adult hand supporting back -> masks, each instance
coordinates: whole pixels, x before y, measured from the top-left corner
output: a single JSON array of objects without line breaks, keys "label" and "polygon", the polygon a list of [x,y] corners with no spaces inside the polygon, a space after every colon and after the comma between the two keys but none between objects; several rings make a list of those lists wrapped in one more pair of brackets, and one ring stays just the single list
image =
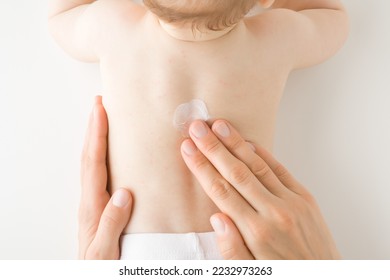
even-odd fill
[{"label": "adult hand supporting back", "polygon": [[202,121],[194,121],[190,127],[190,138],[184,141],[181,148],[183,158],[206,192],[222,212],[212,216],[210,220],[217,235],[220,250],[225,259],[339,259],[340,255],[316,202],[312,195],[278,162],[264,148],[246,142],[227,121],[219,120],[213,123],[212,130]]},{"label": "adult hand supporting back", "polygon": [[[312,195],[279,163],[263,148],[255,144],[248,144],[228,122],[220,120],[213,123],[212,130],[203,122],[195,121],[190,128],[191,139],[184,140],[182,147],[182,156],[207,193],[223,212],[211,216],[211,222],[216,232],[221,253],[225,259],[335,259],[340,258],[337,248],[317,205]],[[118,190],[111,199],[107,189],[107,169],[106,162],[108,126],[106,114],[101,101],[101,97],[97,97],[90,120],[82,157],[82,191],[79,215],[79,258],[84,259],[119,259],[119,237],[130,217],[132,202],[131,194],[125,189]]]},{"label": "adult hand supporting back", "polygon": [[100,96],[96,97],[93,111],[90,117],[89,124],[82,155],[81,176],[82,189],[80,206],[79,211],[79,259],[119,259],[120,250],[119,245],[120,236],[131,215],[132,199],[130,192],[125,189],[120,189],[115,192],[111,198],[107,189],[107,167],[106,163],[108,126],[106,113],[102,104],[102,100]]}]

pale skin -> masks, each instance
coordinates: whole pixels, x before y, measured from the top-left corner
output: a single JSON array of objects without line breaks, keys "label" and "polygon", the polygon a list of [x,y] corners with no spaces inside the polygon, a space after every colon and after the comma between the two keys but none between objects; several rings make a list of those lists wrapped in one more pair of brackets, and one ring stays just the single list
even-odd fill
[{"label": "pale skin", "polygon": [[108,129],[107,116],[102,104],[101,97],[96,97],[93,111],[90,116],[89,123],[82,154],[81,175],[81,201],[79,211],[79,259],[119,259],[119,238],[131,215],[132,199],[130,192],[125,189],[118,190],[111,199],[107,189],[107,168],[106,164],[107,152],[107,137]]},{"label": "pale skin", "polygon": [[74,57],[85,61],[99,62],[101,67],[104,103],[107,112],[110,131],[108,138],[109,185],[111,193],[123,187],[129,188],[134,197],[132,218],[123,233],[164,232],[207,232],[212,230],[208,218],[219,211],[215,202],[206,195],[195,176],[188,169],[179,152],[183,137],[172,125],[174,111],[178,105],[196,98],[202,99],[207,105],[211,116],[229,120],[236,128],[244,139],[260,144],[268,150],[272,150],[276,114],[283,90],[289,74],[292,70],[317,64],[332,56],[342,45],[347,35],[347,17],[339,0],[259,1],[265,6],[273,4],[270,10],[257,16],[240,21],[233,29],[218,33],[208,32],[200,41],[189,36],[189,28],[161,24],[159,20],[144,7],[127,0],[74,1],[64,0],[52,0],[50,4],[50,29],[61,46]]},{"label": "pale skin", "polygon": [[[229,122],[222,120],[216,120],[210,129],[204,122],[196,121],[190,127],[190,139],[184,140],[181,146],[181,153],[185,162],[201,184],[202,188],[222,211],[213,215],[210,220],[217,235],[218,246],[224,259],[339,259],[340,255],[314,198],[267,150],[258,145],[246,142]],[[119,236],[127,223],[131,214],[132,196],[126,189],[120,189],[111,200],[107,190],[107,175],[106,160],[108,127],[106,114],[100,97],[97,97],[91,117],[82,157],[82,192],[79,221],[80,259],[119,259]]]}]

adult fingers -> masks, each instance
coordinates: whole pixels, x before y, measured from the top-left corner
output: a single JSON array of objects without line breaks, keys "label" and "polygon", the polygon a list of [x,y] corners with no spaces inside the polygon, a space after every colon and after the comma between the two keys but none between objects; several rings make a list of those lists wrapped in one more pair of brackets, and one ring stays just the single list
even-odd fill
[{"label": "adult fingers", "polygon": [[236,191],[234,187],[229,184],[202,153],[198,150],[191,139],[186,139],[182,144],[181,149],[183,158],[188,167],[197,179],[209,197],[223,212],[228,214],[233,220],[237,221],[237,225],[241,228],[245,228],[245,219],[253,217],[256,212],[240,194]]},{"label": "adult fingers", "polygon": [[248,167],[265,188],[275,195],[281,197],[286,193],[286,189],[275,174],[266,161],[257,155],[253,150],[254,146],[249,144],[244,140],[234,127],[224,120],[218,120],[213,123],[212,128],[213,131],[218,138],[231,153]]},{"label": "adult fingers", "polygon": [[[85,136],[81,159],[83,162],[83,158],[86,157],[87,152],[89,144],[90,138],[90,132],[93,125],[93,111],[95,107],[95,105],[99,102],[100,96],[95,96],[95,98],[92,110],[89,116],[88,124],[87,129]],[[81,172],[82,174],[83,176],[83,172]]]},{"label": "adult fingers", "polygon": [[272,170],[275,175],[284,186],[289,189],[293,192],[301,195],[307,193],[307,191],[303,185],[297,181],[289,171],[279,162],[275,159],[271,153],[264,148],[254,143],[252,144],[255,149],[255,153],[264,160],[264,161]]},{"label": "adult fingers", "polygon": [[[105,165],[105,156],[106,148],[105,135],[107,135],[107,120],[104,109],[102,105],[102,98],[97,95],[90,117],[82,155],[81,170],[81,182],[82,186],[81,199],[79,209],[79,252],[80,258],[83,258],[87,249],[90,245],[95,235],[101,215],[110,198],[109,194],[105,191],[107,183],[107,173]],[[93,154],[95,150],[98,154]]]},{"label": "adult fingers", "polygon": [[[262,184],[248,167],[245,163],[235,157],[220,141],[203,121],[194,121],[190,126],[190,132],[191,138],[202,153],[213,165],[218,171],[244,198],[256,210],[260,211],[263,206],[270,202],[275,198]],[[255,155],[252,151],[252,155],[255,156]]]},{"label": "adult fingers", "polygon": [[85,257],[87,259],[119,259],[119,240],[123,230],[127,224],[131,215],[132,199],[130,192],[125,189],[119,189],[114,194],[104,210],[100,220],[98,228],[95,237],[88,250]]},{"label": "adult fingers", "polygon": [[[88,155],[88,151],[91,138],[91,133],[94,127],[94,123],[95,109],[97,105],[98,107],[101,103],[102,105],[102,96],[95,96],[93,107],[91,112],[89,116],[89,119],[83,147],[82,152],[81,160],[83,163],[85,158],[86,159]],[[83,169],[82,170],[81,175],[83,175]],[[83,167],[83,165],[82,164],[82,169]]]},{"label": "adult fingers", "polygon": [[251,254],[249,250],[246,246],[244,241],[239,231],[232,221],[225,215],[221,213],[213,215],[210,219],[211,224],[217,236],[217,241],[220,252],[222,256],[225,260],[233,260],[254,259],[253,255]]},{"label": "adult fingers", "polygon": [[96,97],[91,119],[89,126],[83,153],[82,156],[82,166],[81,170],[82,186],[82,195],[85,195],[90,200],[94,201],[95,198],[101,197],[106,192],[107,182],[107,168],[106,164],[107,144],[108,125],[106,112],[103,106],[101,97]]}]

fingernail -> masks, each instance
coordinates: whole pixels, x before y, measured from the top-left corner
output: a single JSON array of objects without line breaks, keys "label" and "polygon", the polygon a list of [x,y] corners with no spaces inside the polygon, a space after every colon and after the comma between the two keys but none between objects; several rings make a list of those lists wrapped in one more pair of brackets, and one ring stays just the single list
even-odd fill
[{"label": "fingernail", "polygon": [[194,136],[199,139],[200,138],[202,138],[206,136],[208,132],[206,125],[202,122],[198,121],[199,122],[195,122],[191,127],[191,131]]},{"label": "fingernail", "polygon": [[183,144],[182,146],[183,152],[189,156],[193,156],[196,153],[197,149],[197,148],[191,140],[186,140]]},{"label": "fingernail", "polygon": [[255,152],[256,152],[256,150],[255,146],[251,143],[250,142],[246,142],[251,149]]},{"label": "fingernail", "polygon": [[114,193],[112,202],[114,206],[119,207],[117,208],[122,208],[128,204],[130,196],[129,197],[129,192],[122,189],[120,189]]},{"label": "fingernail", "polygon": [[217,235],[221,235],[224,234],[225,230],[225,224],[222,220],[214,216],[210,218],[210,222],[214,230]]},{"label": "fingernail", "polygon": [[229,137],[231,133],[229,127],[223,122],[219,122],[215,128],[216,132],[221,136],[224,137]]}]

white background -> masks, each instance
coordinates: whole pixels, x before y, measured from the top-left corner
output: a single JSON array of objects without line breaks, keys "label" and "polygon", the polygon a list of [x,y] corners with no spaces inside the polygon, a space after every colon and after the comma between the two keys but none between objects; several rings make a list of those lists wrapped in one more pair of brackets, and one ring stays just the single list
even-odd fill
[{"label": "white background", "polygon": [[[390,27],[390,2],[385,0],[368,1],[358,0],[344,0],[351,18],[351,33],[346,45],[338,55],[322,65],[294,73],[289,80],[279,113],[276,138],[275,154],[317,198],[343,256],[348,259],[390,259]],[[53,41],[48,34],[46,18],[47,1],[1,1],[0,16],[0,250],[0,259],[72,259],[77,257],[77,212],[79,196],[79,161],[88,115],[92,105],[94,95],[100,93],[99,66],[80,63],[68,57]]]}]

